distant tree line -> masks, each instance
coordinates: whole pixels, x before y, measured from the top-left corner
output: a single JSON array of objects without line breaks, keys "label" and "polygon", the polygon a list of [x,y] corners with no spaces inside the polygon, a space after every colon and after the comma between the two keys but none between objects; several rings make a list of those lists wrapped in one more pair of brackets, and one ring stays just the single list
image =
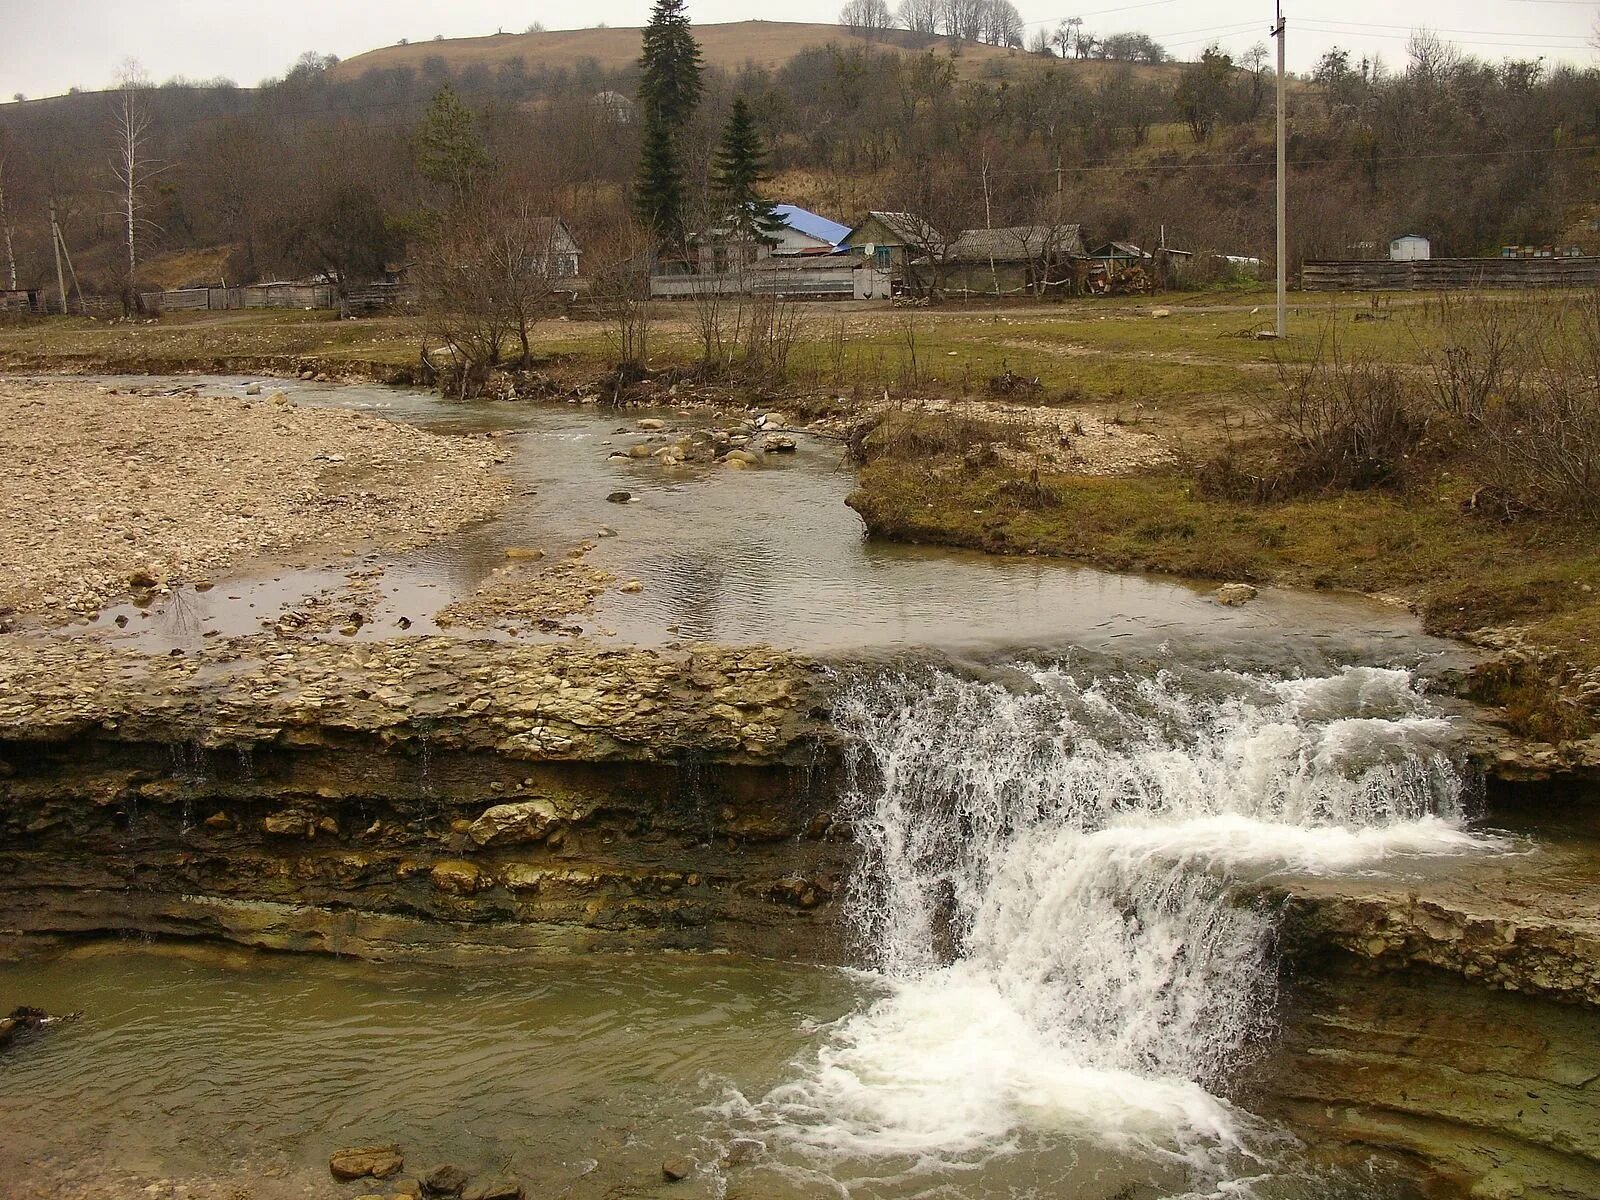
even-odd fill
[{"label": "distant tree line", "polygon": [[[883,4],[862,0],[846,18],[885,37],[809,49],[783,65],[729,71],[699,63],[676,82],[585,61],[568,68],[531,67],[519,59],[452,70],[441,56],[350,77],[322,55],[305,55],[281,78],[252,89],[224,83],[149,85],[0,107],[0,277],[26,286],[55,285],[47,209],[52,198],[83,289],[112,294],[146,284],[150,263],[193,258],[192,277],[235,283],[323,274],[343,280],[401,263],[426,244],[442,211],[483,211],[486,196],[514,197],[518,213],[562,216],[584,246],[629,240],[614,231],[642,216],[680,231],[715,211],[732,183],[756,201],[791,200],[846,221],[870,208],[914,210],[941,228],[1080,221],[1097,237],[1153,242],[1165,227],[1170,245],[1263,257],[1272,251],[1272,75],[1263,46],[1237,57],[1217,46],[1180,65],[1140,34],[1085,43],[1083,59],[1105,58],[1083,70],[1076,28],[1049,52],[963,66],[945,31],[1012,44],[993,8],[926,7],[915,18],[934,33],[918,47],[899,13],[889,29]],[[1295,257],[1340,257],[1404,231],[1430,234],[1437,253],[1492,253],[1502,243],[1554,242],[1589,202],[1600,128],[1600,72],[1522,60],[1488,63],[1424,35],[1394,68],[1335,49],[1291,89],[1291,251]],[[751,149],[762,162],[730,170],[729,147]],[[134,164],[131,272],[126,166]],[[650,140],[666,151],[655,179],[648,168]]]}]

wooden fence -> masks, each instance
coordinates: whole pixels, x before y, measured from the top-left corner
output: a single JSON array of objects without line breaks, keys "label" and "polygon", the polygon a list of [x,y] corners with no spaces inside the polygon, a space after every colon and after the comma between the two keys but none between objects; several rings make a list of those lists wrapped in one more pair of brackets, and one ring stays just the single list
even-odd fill
[{"label": "wooden fence", "polygon": [[333,285],[317,284],[275,283],[229,287],[209,287],[142,293],[140,299],[144,312],[155,313],[200,310],[215,311],[262,308],[330,309],[337,305],[337,294]]},{"label": "wooden fence", "polygon": [[1586,288],[1600,286],[1600,256],[1560,258],[1440,258],[1410,261],[1307,261],[1302,268],[1301,283],[1305,291],[1432,291],[1483,288]]}]

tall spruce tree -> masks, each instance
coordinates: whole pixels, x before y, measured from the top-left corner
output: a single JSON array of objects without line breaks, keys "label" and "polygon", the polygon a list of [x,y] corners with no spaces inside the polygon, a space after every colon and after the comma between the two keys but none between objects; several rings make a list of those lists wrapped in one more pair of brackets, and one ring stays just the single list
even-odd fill
[{"label": "tall spruce tree", "polygon": [[773,203],[760,195],[760,185],[768,179],[765,168],[766,154],[747,101],[739,96],[734,103],[713,162],[712,183],[716,198],[727,210],[729,219],[735,231],[772,245],[785,227],[785,221],[775,213]]},{"label": "tall spruce tree", "polygon": [[659,118],[674,135],[682,131],[692,116],[703,91],[701,50],[692,33],[682,0],[657,0],[649,23],[643,33],[643,47],[640,62],[641,75],[638,94],[646,119]]},{"label": "tall spruce tree", "polygon": [[662,244],[675,245],[681,243],[684,233],[682,184],[673,137],[666,125],[658,120],[647,120],[643,133],[640,171],[635,194],[635,208],[640,221],[651,230]]},{"label": "tall spruce tree", "polygon": [[691,119],[703,91],[701,50],[692,33],[682,0],[657,0],[651,20],[644,32],[639,95],[644,121],[640,170],[636,185],[635,203],[638,214],[663,244],[680,244],[684,238],[683,203],[679,139]]}]

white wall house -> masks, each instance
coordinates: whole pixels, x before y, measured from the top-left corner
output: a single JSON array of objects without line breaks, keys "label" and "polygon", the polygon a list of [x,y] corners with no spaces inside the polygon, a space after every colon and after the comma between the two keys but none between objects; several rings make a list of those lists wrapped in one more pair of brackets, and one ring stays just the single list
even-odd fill
[{"label": "white wall house", "polygon": [[1429,239],[1421,235],[1407,234],[1394,238],[1390,243],[1390,252],[1389,256],[1391,261],[1410,261],[1427,260],[1431,258],[1431,247]]}]

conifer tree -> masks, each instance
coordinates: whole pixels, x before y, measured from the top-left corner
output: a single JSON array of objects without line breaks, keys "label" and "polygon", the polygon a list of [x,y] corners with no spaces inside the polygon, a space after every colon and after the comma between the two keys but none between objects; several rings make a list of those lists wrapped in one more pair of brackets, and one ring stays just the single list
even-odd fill
[{"label": "conifer tree", "polygon": [[785,226],[784,220],[776,214],[772,202],[760,196],[760,185],[768,179],[765,169],[766,154],[745,97],[737,97],[734,103],[713,162],[712,183],[716,197],[728,209],[728,216],[735,230],[755,239],[772,244]]},{"label": "conifer tree", "polygon": [[650,23],[644,31],[639,92],[644,123],[639,174],[636,185],[635,204],[638,214],[662,243],[675,244],[683,240],[683,204],[679,141],[699,101],[703,86],[700,48],[692,34],[682,0],[657,0]]},{"label": "conifer tree", "polygon": [[415,149],[418,170],[431,181],[449,187],[458,202],[470,191],[477,179],[490,165],[489,155],[478,130],[475,115],[460,99],[450,84],[444,83],[434,96],[416,132]]},{"label": "conifer tree", "polygon": [[643,34],[643,48],[640,63],[641,75],[638,94],[647,121],[658,117],[674,136],[682,131],[692,116],[703,91],[701,50],[692,33],[682,0],[657,0],[651,19]]},{"label": "conifer tree", "polygon": [[647,121],[643,134],[640,173],[636,189],[635,205],[638,218],[665,244],[677,244],[683,237],[683,194],[674,141],[668,128],[659,120]]}]

